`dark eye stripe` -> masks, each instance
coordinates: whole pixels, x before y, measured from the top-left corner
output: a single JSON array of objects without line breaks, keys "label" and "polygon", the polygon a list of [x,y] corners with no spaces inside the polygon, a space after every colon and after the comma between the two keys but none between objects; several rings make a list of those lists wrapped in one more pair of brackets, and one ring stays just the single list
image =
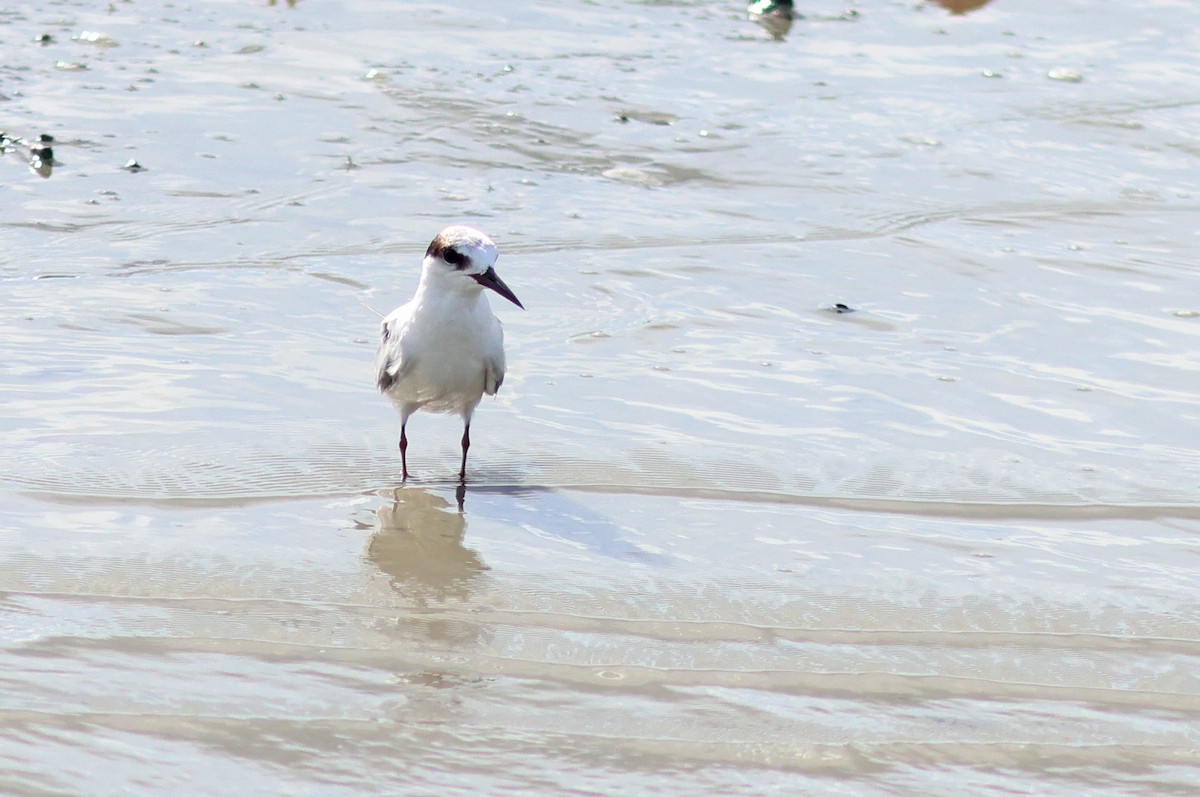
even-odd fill
[{"label": "dark eye stripe", "polygon": [[459,252],[451,247],[447,247],[442,253],[442,258],[449,264],[460,270],[466,267],[468,260],[467,256]]}]

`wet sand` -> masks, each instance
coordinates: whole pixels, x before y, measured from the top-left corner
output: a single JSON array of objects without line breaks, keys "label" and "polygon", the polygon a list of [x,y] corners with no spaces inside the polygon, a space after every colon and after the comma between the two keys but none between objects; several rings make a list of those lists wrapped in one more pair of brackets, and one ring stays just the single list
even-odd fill
[{"label": "wet sand", "polygon": [[[27,141],[53,134],[53,168],[30,169],[24,150],[2,156],[0,529],[0,792],[19,795],[240,794],[1186,794],[1200,778],[1200,517],[1198,92],[1190,6],[1139,2],[1097,10],[1017,1],[807,7],[778,40],[732,3],[386,4],[383,3],[26,6],[1,15],[4,132]],[[400,485],[396,415],[371,385],[377,317],[411,295],[428,238],[453,220],[484,228],[501,246],[500,269],[529,311],[500,305],[511,365],[502,393],[477,411],[467,488],[456,490],[458,421],[421,415],[409,424],[411,482]]]}]

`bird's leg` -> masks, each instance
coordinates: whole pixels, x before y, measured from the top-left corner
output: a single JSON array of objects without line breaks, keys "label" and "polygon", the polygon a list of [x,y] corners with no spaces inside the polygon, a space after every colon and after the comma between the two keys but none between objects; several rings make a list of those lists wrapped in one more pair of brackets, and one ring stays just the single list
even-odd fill
[{"label": "bird's leg", "polygon": [[465,482],[466,474],[467,453],[470,445],[469,430],[469,421],[464,424],[464,433],[461,441],[462,451],[462,464],[459,476],[461,481]]},{"label": "bird's leg", "polygon": [[406,456],[406,452],[408,445],[406,434],[406,424],[402,423],[399,445],[402,461],[402,480],[406,482],[409,476],[407,469]]}]

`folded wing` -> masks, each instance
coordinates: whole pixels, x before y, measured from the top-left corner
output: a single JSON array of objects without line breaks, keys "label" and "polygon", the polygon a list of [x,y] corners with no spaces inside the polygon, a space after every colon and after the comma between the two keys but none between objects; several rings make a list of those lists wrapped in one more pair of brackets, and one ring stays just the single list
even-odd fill
[{"label": "folded wing", "polygon": [[401,379],[412,364],[412,356],[406,356],[399,331],[399,320],[393,315],[383,321],[380,330],[380,341],[376,356],[377,387],[381,392],[385,392]]}]

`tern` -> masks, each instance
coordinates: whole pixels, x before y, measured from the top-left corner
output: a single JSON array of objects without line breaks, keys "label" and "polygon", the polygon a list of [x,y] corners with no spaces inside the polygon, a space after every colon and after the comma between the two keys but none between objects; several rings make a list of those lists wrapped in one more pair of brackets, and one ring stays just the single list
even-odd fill
[{"label": "tern", "polygon": [[459,480],[465,482],[471,418],[483,395],[495,395],[502,384],[506,368],[502,326],[491,310],[484,289],[492,290],[523,309],[521,302],[493,269],[499,250],[487,235],[470,227],[458,225],[444,228],[431,242],[424,256],[419,284],[413,298],[383,319],[376,361],[378,389],[392,401],[401,417],[400,448],[403,480],[409,479],[406,453],[408,445],[406,426],[411,415],[418,410],[458,414],[464,422]]}]

